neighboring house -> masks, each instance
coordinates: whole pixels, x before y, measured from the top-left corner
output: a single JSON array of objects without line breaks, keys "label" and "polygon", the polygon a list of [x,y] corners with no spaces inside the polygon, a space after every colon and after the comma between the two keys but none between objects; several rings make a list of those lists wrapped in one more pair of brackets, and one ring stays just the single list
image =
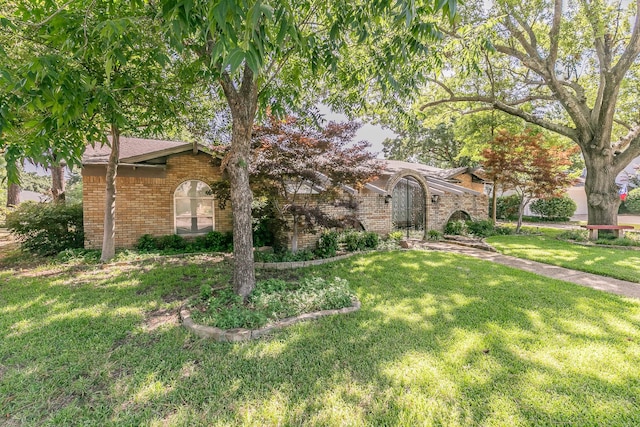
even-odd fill
[{"label": "neighboring house", "polygon": [[[153,140],[122,137],[117,179],[116,214],[116,247],[132,247],[143,234],[159,235],[177,234],[187,237],[202,234],[212,230],[224,232],[232,230],[232,211],[230,205],[222,210],[210,192],[209,184],[221,179],[220,160],[205,147],[184,142]],[[403,230],[415,236],[423,237],[428,229],[442,230],[450,218],[487,219],[489,201],[483,191],[484,183],[477,171],[464,168],[445,170],[414,163],[380,160],[386,163],[385,171],[374,181],[365,185],[360,191],[344,186],[344,196],[354,201],[355,210],[350,211],[340,203],[327,203],[323,207],[326,212],[335,216],[354,214],[363,229],[385,235],[394,230]],[[88,147],[83,156],[83,205],[86,248],[100,248],[102,244],[106,169],[110,148],[106,147]],[[319,235],[308,234],[299,239],[299,247],[313,247]]]}]

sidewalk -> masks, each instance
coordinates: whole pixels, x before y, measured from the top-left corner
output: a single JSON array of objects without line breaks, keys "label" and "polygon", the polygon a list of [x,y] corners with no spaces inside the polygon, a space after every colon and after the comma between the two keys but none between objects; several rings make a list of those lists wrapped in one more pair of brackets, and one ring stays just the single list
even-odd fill
[{"label": "sidewalk", "polygon": [[430,250],[435,250],[458,253],[512,267],[554,279],[560,280],[627,297],[640,298],[640,284],[578,271],[533,261],[508,256],[497,253],[444,242],[423,242],[420,247]]}]

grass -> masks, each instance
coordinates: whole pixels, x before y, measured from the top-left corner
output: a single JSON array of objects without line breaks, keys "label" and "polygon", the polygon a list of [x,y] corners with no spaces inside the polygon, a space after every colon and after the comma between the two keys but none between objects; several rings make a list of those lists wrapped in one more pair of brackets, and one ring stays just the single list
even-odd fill
[{"label": "grass", "polygon": [[541,229],[543,235],[518,235],[492,236],[485,240],[503,254],[596,274],[640,283],[640,252],[636,251],[598,246],[584,246],[557,239],[562,230]]},{"label": "grass", "polygon": [[[61,266],[50,269],[0,271],[0,418],[5,425],[213,425],[365,425],[528,426],[587,425],[640,426],[640,302],[619,297],[470,258],[447,253],[411,251],[364,254],[340,262],[281,274],[296,276],[346,277],[362,303],[360,312],[296,325],[266,339],[238,344],[203,341],[186,332],[175,320],[175,310],[204,283],[215,285],[229,280],[229,264],[200,257],[79,271]],[[259,272],[259,279],[270,277],[272,273]]]}]

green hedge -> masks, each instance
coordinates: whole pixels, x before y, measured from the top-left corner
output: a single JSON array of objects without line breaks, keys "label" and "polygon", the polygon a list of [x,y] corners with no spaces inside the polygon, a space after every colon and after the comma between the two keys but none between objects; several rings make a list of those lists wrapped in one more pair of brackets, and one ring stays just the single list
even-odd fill
[{"label": "green hedge", "polygon": [[25,202],[6,215],[6,227],[17,239],[25,250],[44,256],[54,255],[68,249],[82,248],[84,244],[83,213],[81,204],[61,204]]},{"label": "green hedge", "polygon": [[568,220],[575,213],[577,206],[575,202],[570,198],[565,196],[563,197],[557,197],[545,199],[540,199],[536,200],[532,203],[530,208],[532,212],[539,215],[543,218],[549,220]]},{"label": "green hedge", "polygon": [[624,203],[626,209],[629,213],[636,214],[640,213],[640,188],[635,188],[629,192]]}]

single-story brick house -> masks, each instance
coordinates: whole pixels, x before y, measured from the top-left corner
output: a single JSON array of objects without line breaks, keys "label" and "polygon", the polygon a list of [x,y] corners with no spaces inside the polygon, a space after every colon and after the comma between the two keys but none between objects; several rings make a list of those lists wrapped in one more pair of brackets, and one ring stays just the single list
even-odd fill
[{"label": "single-story brick house", "polygon": [[[232,230],[232,208],[221,209],[209,191],[209,184],[221,178],[220,159],[204,146],[182,142],[121,137],[120,158],[117,177],[116,218],[116,247],[132,247],[143,233],[159,236],[174,233],[188,237],[214,230],[225,232]],[[415,163],[381,160],[387,164],[382,175],[359,191],[345,186],[345,196],[356,201],[355,215],[364,229],[385,235],[394,230],[404,230],[423,237],[427,230],[441,230],[450,218],[486,219],[488,212],[488,199],[484,192],[484,182],[480,174],[468,168],[445,170]],[[83,198],[85,241],[85,248],[100,248],[102,244],[106,169],[110,147],[87,147],[83,157]],[[306,235],[299,239],[299,247],[313,247],[318,235]],[[334,203],[325,210],[335,215],[342,215],[347,208]]]}]

